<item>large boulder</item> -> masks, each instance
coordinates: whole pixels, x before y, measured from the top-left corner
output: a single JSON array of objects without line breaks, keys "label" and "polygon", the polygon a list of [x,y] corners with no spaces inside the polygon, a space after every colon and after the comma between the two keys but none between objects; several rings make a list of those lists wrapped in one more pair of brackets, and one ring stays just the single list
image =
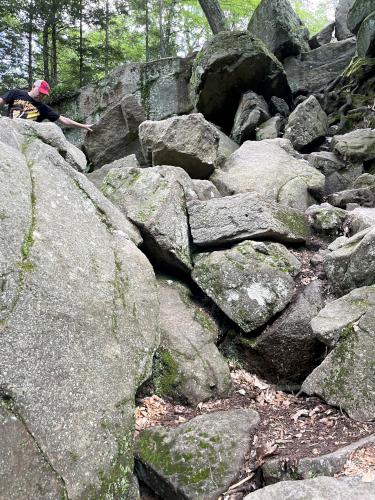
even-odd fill
[{"label": "large boulder", "polygon": [[328,126],[328,118],[315,96],[310,96],[310,97],[298,105],[294,111],[290,115],[286,127],[284,137],[285,139],[289,139],[295,149],[300,150],[309,145],[322,138],[327,134]]},{"label": "large boulder", "polygon": [[332,23],[330,23],[326,26],[309,40],[309,45],[311,49],[315,49],[331,42],[332,37],[335,24],[333,21]]},{"label": "large boulder", "polygon": [[357,53],[359,57],[367,58],[371,58],[375,57],[375,4],[374,9],[372,13],[367,16],[362,23],[358,32],[357,37]]},{"label": "large boulder", "polygon": [[252,343],[251,348],[247,349],[246,358],[249,371],[255,370],[263,377],[275,383],[284,384],[300,384],[306,377],[318,364],[325,349],[322,343],[317,340],[309,324],[311,320],[323,306],[323,300],[320,282],[315,281],[306,286],[287,309],[258,337]]},{"label": "large boulder", "polygon": [[[104,79],[79,89],[71,96],[52,103],[53,107],[62,114],[80,122],[96,123],[107,110],[117,104],[124,97],[133,94],[146,113],[147,120],[161,120],[174,115],[184,114],[190,112],[192,107],[189,83],[194,55],[185,58],[179,57],[171,57],[152,61],[145,63],[126,63],[116,68]],[[85,133],[82,129],[67,128],[63,131],[73,143],[78,145],[82,144]]]},{"label": "large boulder", "polygon": [[[203,114],[197,113],[179,117],[174,117],[161,121],[144,121],[139,128],[139,133],[145,158],[154,166],[159,165],[170,165],[183,168],[193,178],[204,179],[208,178],[215,168],[222,160],[221,156],[224,152],[220,150],[220,143],[223,139],[223,134],[215,127],[204,119]],[[229,156],[238,146],[227,138],[224,155]],[[228,140],[231,144],[228,150]]]},{"label": "large boulder", "polygon": [[352,235],[361,231],[371,226],[375,226],[375,208],[358,207],[353,210],[349,212],[347,217],[346,224],[349,228]]},{"label": "large boulder", "polygon": [[324,265],[328,279],[333,290],[338,294],[342,295],[358,287],[375,284],[375,226],[372,226],[356,234],[350,238],[346,238],[341,241],[338,241],[333,250],[326,255]]},{"label": "large boulder", "polygon": [[221,170],[216,170],[210,180],[216,185],[222,194],[229,195],[245,192],[255,192],[265,198],[293,208],[304,210],[315,201],[310,194],[311,192],[316,195],[323,193],[325,180],[324,175],[313,168],[292,148],[290,141],[283,139],[275,139],[259,141],[247,141],[229,157]]},{"label": "large boulder", "polygon": [[168,429],[161,427],[154,427],[143,431],[137,439],[136,453],[137,465],[136,469],[138,476],[156,492],[162,498],[169,499],[216,500],[235,480],[249,450],[253,435],[259,422],[259,416],[255,411],[239,409],[230,411],[214,412],[205,415],[201,415],[174,429]]},{"label": "large boulder", "polygon": [[107,176],[102,187],[102,192],[140,229],[148,255],[160,265],[169,266],[187,272],[191,269],[190,238],[186,207],[186,197],[191,196],[195,197],[191,180],[184,170],[178,167],[160,166],[143,169],[139,168],[128,168],[112,169]]},{"label": "large boulder", "polygon": [[144,163],[138,136],[138,127],[146,118],[143,109],[139,104],[135,96],[129,94],[112,107],[106,110],[101,117],[98,123],[93,126],[93,131],[87,134],[84,141],[84,149],[90,161],[96,169],[106,164],[131,154],[135,154],[140,162]]},{"label": "large boulder", "polygon": [[256,132],[256,140],[260,140],[273,139],[277,138],[281,136],[285,126],[285,118],[280,115],[276,115],[274,116],[257,127]]},{"label": "large boulder", "polygon": [[341,41],[329,43],[309,52],[300,54],[299,56],[287,58],[284,62],[284,67],[290,88],[294,94],[310,94],[325,90],[328,85],[340,75],[347,66],[355,54],[356,48],[356,40],[353,38]]},{"label": "large boulder", "polygon": [[246,496],[243,500],[279,500],[283,499],[304,500],[364,500],[373,498],[375,494],[375,482],[366,483],[350,482],[330,477],[321,476],[313,479],[285,481],[282,481],[276,484],[265,487]]},{"label": "large boulder", "polygon": [[274,95],[290,100],[290,90],[286,81],[286,76],[280,63],[259,39],[247,32],[226,31],[218,34],[205,43],[203,47],[195,59],[191,83],[195,94],[196,108],[210,121],[224,128],[227,133],[231,130],[235,113],[242,94],[250,90],[262,95],[268,100]]},{"label": "large boulder", "polygon": [[254,12],[250,20],[248,27],[248,31],[262,40],[271,52],[275,54],[278,59],[282,60],[289,56],[298,55],[299,53],[309,51],[309,34],[308,30],[294,11],[289,0],[262,0]]},{"label": "large boulder", "polygon": [[347,217],[347,211],[333,206],[328,203],[323,203],[320,205],[312,205],[305,212],[312,227],[315,231],[321,234],[326,234],[330,236],[336,235],[342,231],[343,224]]},{"label": "large boulder", "polygon": [[82,172],[86,171],[87,161],[84,153],[68,141],[61,130],[56,124],[49,122],[38,123],[28,120],[15,120],[11,122],[9,118],[2,118],[0,128],[0,141],[16,147],[21,147],[27,136],[31,141],[36,138],[55,149],[66,162],[77,171]]},{"label": "large boulder", "polygon": [[363,21],[364,21],[366,17],[370,15],[375,9],[374,5],[373,0],[354,0],[353,4],[350,9],[348,13],[347,23],[349,29],[352,33],[357,34]]},{"label": "large boulder", "polygon": [[121,158],[110,163],[102,166],[102,167],[87,174],[88,179],[99,189],[100,189],[106,176],[111,169],[116,168],[140,168],[141,166],[137,160],[136,155],[132,154],[123,158]]},{"label": "large boulder", "polygon": [[348,20],[348,13],[354,2],[354,0],[339,0],[339,1],[335,10],[335,36],[337,40],[343,40],[352,37],[353,33],[349,29],[347,24]]},{"label": "large boulder", "polygon": [[192,274],[192,278],[207,295],[217,304],[219,308],[245,332],[250,332],[263,325],[276,314],[284,309],[292,298],[294,287],[293,277],[299,272],[300,263],[284,246],[278,243],[268,243],[245,241],[227,250],[201,254],[196,257]]},{"label": "large boulder", "polygon": [[231,380],[228,366],[215,344],[219,334],[219,329],[216,323],[207,312],[197,305],[193,300],[190,290],[183,283],[162,277],[158,279],[160,304],[161,340],[161,348],[159,352],[159,373],[154,374],[156,387],[164,395],[173,396],[183,400],[187,400],[189,404],[196,405],[200,402],[214,397],[219,398],[228,396],[231,386]]},{"label": "large boulder", "polygon": [[375,286],[355,289],[347,295],[325,306],[311,323],[314,334],[332,350],[321,364],[307,377],[302,386],[303,392],[319,395],[330,404],[338,406],[347,412],[351,418],[359,420],[375,420],[375,380],[373,375],[375,350]]},{"label": "large boulder", "polygon": [[370,160],[375,158],[375,129],[366,128],[364,129],[360,129],[354,130],[343,135],[337,135],[333,137],[331,145],[334,152],[338,153],[346,159],[353,161],[361,161]]},{"label": "large boulder", "polygon": [[[49,472],[45,479],[50,482],[43,498],[56,498],[56,484],[51,475],[63,483],[64,496],[72,498],[126,497],[133,480],[133,458],[134,398],[139,387],[151,374],[152,358],[159,341],[158,302],[156,280],[150,263],[127,236],[129,224],[123,215],[105,199],[85,177],[71,168],[54,148],[21,132],[12,120],[1,119],[0,177],[1,225],[0,252],[0,394],[14,404],[17,414],[49,466]],[[34,490],[39,478],[37,473],[30,477],[29,491]],[[15,438],[12,456],[17,456],[17,442]],[[17,484],[20,480],[17,474],[9,482]]]},{"label": "large boulder", "polygon": [[365,207],[375,207],[375,185],[372,186],[349,189],[337,192],[330,194],[327,198],[330,203],[335,206],[339,207],[346,208],[348,204],[358,204]]},{"label": "large boulder", "polygon": [[194,244],[201,246],[212,246],[241,241],[245,239],[270,239],[281,242],[303,243],[309,235],[309,228],[303,213],[299,211],[264,199],[253,193],[241,193],[236,195],[203,201],[193,200],[188,203],[189,222]]},{"label": "large boulder", "polygon": [[249,91],[243,95],[236,113],[233,126],[231,133],[231,138],[240,145],[246,140],[254,138],[255,132],[257,126],[270,118],[268,106],[264,98],[251,91]]}]

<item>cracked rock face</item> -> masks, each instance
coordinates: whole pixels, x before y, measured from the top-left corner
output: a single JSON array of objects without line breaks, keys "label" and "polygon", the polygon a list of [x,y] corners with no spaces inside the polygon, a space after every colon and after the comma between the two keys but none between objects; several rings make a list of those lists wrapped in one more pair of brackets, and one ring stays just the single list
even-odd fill
[{"label": "cracked rock face", "polygon": [[299,272],[300,263],[282,244],[245,241],[227,250],[201,254],[196,257],[192,274],[192,278],[199,286],[218,306],[229,317],[245,332],[250,332],[263,325],[276,314],[285,308],[292,298],[294,287],[293,277]]},{"label": "cracked rock face", "polygon": [[308,394],[315,394],[320,396],[329,404],[337,406],[346,411],[350,417],[362,421],[375,419],[375,389],[374,370],[375,348],[375,286],[370,286],[357,289],[337,300],[326,305],[312,321],[311,325],[315,335],[332,350],[321,364],[307,377],[302,386],[302,390]]},{"label": "cracked rock face", "polygon": [[[81,174],[74,171],[54,148],[37,138],[28,136],[26,122],[24,134],[20,122],[0,119],[1,138],[0,165],[0,393],[8,398],[41,452],[64,485],[64,493],[71,499],[112,495],[125,497],[132,482],[133,459],[132,448],[134,395],[141,383],[150,375],[152,357],[158,341],[158,305],[155,276],[149,262],[129,238],[128,231],[137,232],[121,213]],[[54,484],[51,480],[50,494],[54,495]]]},{"label": "cracked rock face", "polygon": [[315,202],[310,193],[322,193],[324,189],[325,176],[314,168],[295,151],[287,139],[271,139],[260,141],[247,141],[229,157],[221,170],[216,170],[210,179],[218,188],[223,195],[230,195],[245,192],[253,192],[257,193],[265,198],[293,208],[303,210]]}]

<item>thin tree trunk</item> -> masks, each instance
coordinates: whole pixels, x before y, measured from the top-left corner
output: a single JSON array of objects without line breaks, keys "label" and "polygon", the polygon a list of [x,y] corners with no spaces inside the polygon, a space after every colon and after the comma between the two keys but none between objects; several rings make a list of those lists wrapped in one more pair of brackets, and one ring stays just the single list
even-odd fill
[{"label": "thin tree trunk", "polygon": [[[52,15],[51,32],[51,46],[52,44],[51,51],[51,83],[52,85],[56,85],[58,81],[57,72],[57,35],[55,10],[54,10]],[[55,6],[52,7],[55,8]]]},{"label": "thin tree trunk", "polygon": [[29,16],[28,31],[27,35],[28,43],[28,80],[29,88],[31,88],[33,83],[33,74],[32,53],[32,47],[33,25],[33,5],[32,1],[30,1],[29,6]]},{"label": "thin tree trunk", "polygon": [[79,77],[80,87],[84,86],[83,85],[83,5],[82,0],[80,0],[79,5],[79,17],[80,15],[79,24]]},{"label": "thin tree trunk", "polygon": [[206,17],[211,29],[214,35],[227,29],[226,24],[225,17],[223,12],[218,1],[219,0],[199,0],[199,3]]},{"label": "thin tree trunk", "polygon": [[43,28],[43,47],[42,51],[43,53],[43,68],[44,78],[45,80],[49,81],[50,77],[49,68],[49,24],[47,20]]},{"label": "thin tree trunk", "polygon": [[171,56],[171,51],[170,40],[172,28],[172,23],[174,16],[174,11],[177,1],[178,0],[171,0],[171,2],[167,17],[166,27],[164,37],[165,54],[164,58],[165,57]]},{"label": "thin tree trunk", "polygon": [[166,57],[165,56],[164,33],[163,26],[163,12],[164,4],[163,0],[159,0],[159,54],[160,58]]},{"label": "thin tree trunk", "polygon": [[149,12],[149,7],[148,0],[145,0],[145,54],[146,62],[150,61],[149,60]]},{"label": "thin tree trunk", "polygon": [[105,76],[108,76],[109,72],[109,0],[106,0],[105,21],[105,59],[104,63],[105,69]]}]

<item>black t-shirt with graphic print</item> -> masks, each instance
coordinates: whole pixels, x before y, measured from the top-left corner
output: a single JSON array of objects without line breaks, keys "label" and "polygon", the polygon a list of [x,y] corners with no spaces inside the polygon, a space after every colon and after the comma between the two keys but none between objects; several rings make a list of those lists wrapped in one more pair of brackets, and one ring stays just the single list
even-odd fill
[{"label": "black t-shirt with graphic print", "polygon": [[12,89],[5,93],[2,98],[8,106],[7,116],[11,118],[21,118],[40,122],[46,119],[53,122],[59,119],[60,115],[47,105],[41,102],[34,100],[27,92],[16,89]]}]

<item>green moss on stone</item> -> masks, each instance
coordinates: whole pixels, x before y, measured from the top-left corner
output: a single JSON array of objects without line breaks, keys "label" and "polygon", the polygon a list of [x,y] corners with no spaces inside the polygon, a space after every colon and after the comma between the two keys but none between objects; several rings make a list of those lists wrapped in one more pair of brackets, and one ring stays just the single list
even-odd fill
[{"label": "green moss on stone", "polygon": [[180,381],[178,366],[171,353],[171,352],[163,348],[160,348],[155,356],[153,375],[153,379],[156,393],[162,396],[166,396],[175,394],[178,385]]},{"label": "green moss on stone", "polygon": [[292,234],[299,235],[304,238],[309,238],[310,234],[309,228],[306,220],[304,214],[294,213],[281,210],[273,212],[274,219],[275,218],[287,227]]}]

